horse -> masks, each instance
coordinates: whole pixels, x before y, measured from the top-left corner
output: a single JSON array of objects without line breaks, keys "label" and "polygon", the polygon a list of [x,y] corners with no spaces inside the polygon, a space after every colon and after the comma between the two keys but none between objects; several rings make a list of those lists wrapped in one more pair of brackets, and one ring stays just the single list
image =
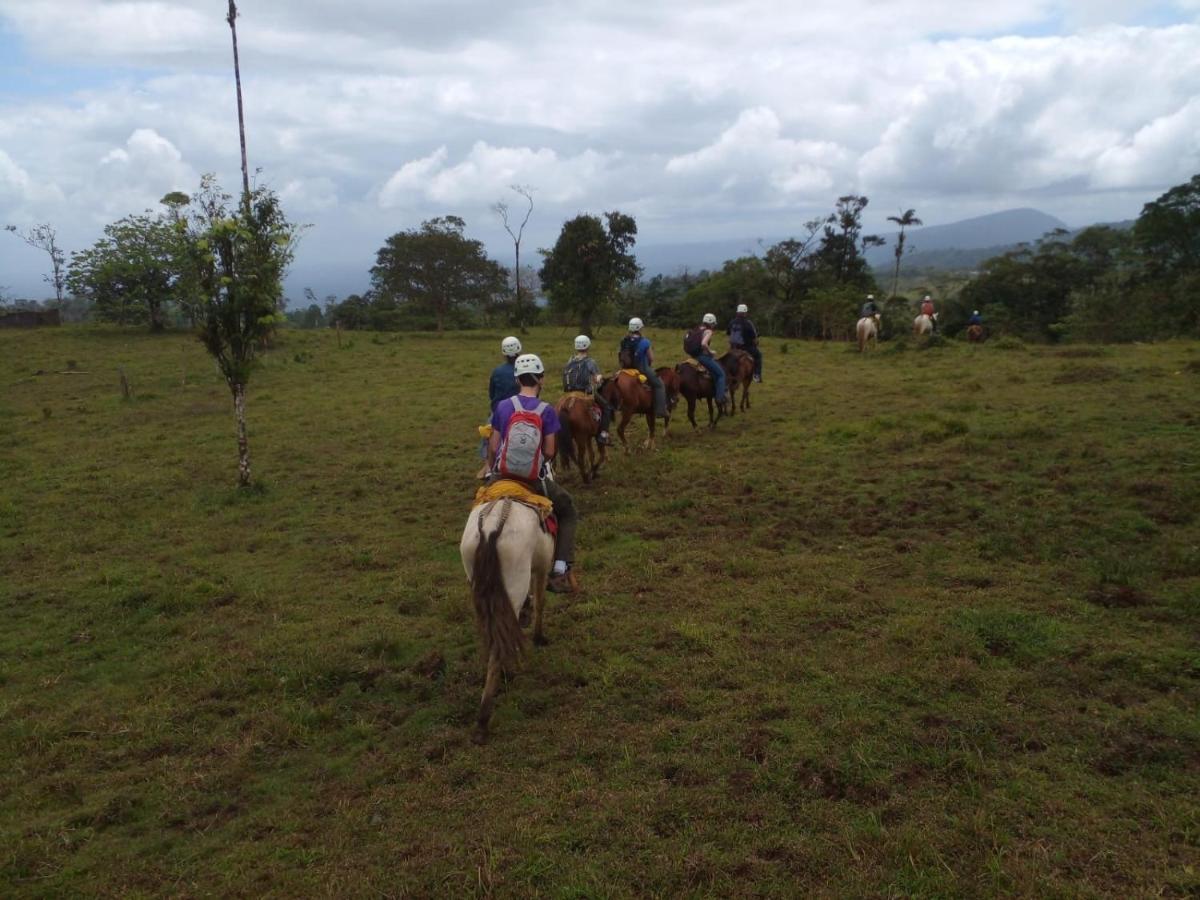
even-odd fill
[{"label": "horse", "polygon": [[878,323],[879,315],[875,314],[870,316],[864,316],[859,319],[856,326],[857,341],[860,353],[865,351],[869,347],[877,349],[879,328]]},{"label": "horse", "polygon": [[[621,369],[617,374],[603,383],[600,390],[604,397],[621,417],[617,433],[627,455],[630,451],[625,435],[626,427],[636,413],[645,414],[649,434],[642,448],[655,449],[655,423],[653,391],[648,384],[642,382],[637,376]],[[668,435],[670,415],[678,399],[679,391],[678,379],[674,371],[666,366],[655,370],[664,385],[667,403],[667,416],[664,423],[664,438]]]},{"label": "horse", "polygon": [[985,339],[984,327],[977,323],[969,325],[966,332],[967,338],[970,343],[982,343]]},{"label": "horse", "polygon": [[694,429],[698,427],[694,414],[697,399],[707,399],[709,418],[709,428],[713,429],[723,414],[719,405],[715,420],[713,400],[715,395],[715,382],[706,370],[700,369],[687,362],[681,362],[675,368],[679,381],[679,392],[687,400],[688,410],[688,418]]},{"label": "horse", "polygon": [[539,646],[547,643],[543,630],[543,613],[547,581],[553,562],[555,544],[553,536],[543,529],[539,513],[533,508],[508,498],[477,505],[468,516],[460,544],[460,553],[471,589],[476,619],[486,662],[486,676],[473,741],[480,744],[486,741],[501,673],[514,670],[525,654],[525,638],[519,623],[519,612],[533,591],[533,642]]},{"label": "horse", "polygon": [[924,314],[920,314],[913,320],[913,332],[914,336],[924,336],[933,334],[934,321],[934,317]]},{"label": "horse", "polygon": [[753,356],[744,350],[732,349],[719,358],[718,362],[725,371],[729,388],[730,401],[729,414],[733,415],[737,404],[733,401],[738,386],[742,386],[742,394],[739,407],[744,411],[750,409],[749,391],[753,378],[755,365]]},{"label": "horse", "polygon": [[607,447],[596,442],[600,431],[599,424],[593,413],[594,402],[582,392],[569,392],[561,397],[554,406],[562,426],[559,436],[558,458],[563,461],[564,469],[574,462],[579,469],[584,483],[590,483],[607,458]]}]

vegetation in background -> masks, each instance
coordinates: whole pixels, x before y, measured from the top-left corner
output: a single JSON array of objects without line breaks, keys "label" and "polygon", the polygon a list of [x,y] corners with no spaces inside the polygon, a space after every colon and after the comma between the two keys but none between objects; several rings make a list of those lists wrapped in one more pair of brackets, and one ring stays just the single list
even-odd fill
[{"label": "vegetation in background", "polygon": [[47,253],[51,262],[51,272],[43,276],[43,280],[54,288],[56,302],[61,306],[64,299],[63,289],[66,283],[66,264],[65,253],[58,244],[56,230],[50,223],[42,223],[24,231],[13,225],[6,225],[3,229],[14,234],[32,248],[41,250]]}]

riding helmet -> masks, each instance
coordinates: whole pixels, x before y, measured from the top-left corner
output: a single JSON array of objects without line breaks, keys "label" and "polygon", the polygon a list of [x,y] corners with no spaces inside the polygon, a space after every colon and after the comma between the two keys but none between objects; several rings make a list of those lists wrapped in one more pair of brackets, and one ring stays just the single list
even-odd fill
[{"label": "riding helmet", "polygon": [[574,347],[576,351],[585,351],[589,349],[591,342],[589,337],[585,335],[578,335],[574,341]]},{"label": "riding helmet", "polygon": [[745,304],[738,304],[736,311],[737,314],[744,314],[748,313],[748,306]]},{"label": "riding helmet", "polygon": [[702,323],[705,325],[716,325],[717,321],[716,316],[711,313],[705,313],[702,319]]},{"label": "riding helmet", "polygon": [[534,354],[525,354],[518,357],[515,362],[514,367],[515,375],[532,374],[539,375],[544,374],[544,367],[542,362],[538,356]]},{"label": "riding helmet", "polygon": [[644,325],[643,321],[640,318],[634,317],[629,320],[628,327],[628,331],[631,333],[639,332],[643,329]]},{"label": "riding helmet", "polygon": [[507,357],[514,357],[519,355],[522,350],[522,346],[518,338],[514,336],[509,336],[504,338],[501,344],[501,350],[503,355]]}]

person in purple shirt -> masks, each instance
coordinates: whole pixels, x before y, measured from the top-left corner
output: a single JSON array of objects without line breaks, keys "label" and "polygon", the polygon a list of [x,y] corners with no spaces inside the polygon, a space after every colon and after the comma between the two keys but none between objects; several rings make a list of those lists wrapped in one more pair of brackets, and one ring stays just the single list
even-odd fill
[{"label": "person in purple shirt", "polygon": [[554,593],[569,593],[573,591],[569,572],[573,564],[575,535],[579,516],[571,495],[552,479],[546,477],[546,464],[555,457],[557,449],[557,436],[561,429],[561,423],[553,407],[540,401],[540,395],[544,381],[544,367],[539,357],[533,354],[525,354],[517,358],[514,365],[519,391],[514,398],[498,403],[490,422],[493,430],[488,446],[487,464],[490,472],[488,482],[497,478],[497,459],[518,403],[522,409],[533,412],[541,407],[543,464],[538,480],[530,484],[531,488],[551,500],[558,525],[554,569],[547,586]]}]

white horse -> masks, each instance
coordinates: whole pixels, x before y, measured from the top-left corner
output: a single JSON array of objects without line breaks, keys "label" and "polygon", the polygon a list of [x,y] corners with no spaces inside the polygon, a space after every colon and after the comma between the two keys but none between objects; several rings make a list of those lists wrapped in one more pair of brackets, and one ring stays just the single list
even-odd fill
[{"label": "white horse", "polygon": [[525,641],[519,622],[520,611],[532,592],[533,602],[533,639],[535,644],[545,644],[542,621],[547,580],[553,563],[555,539],[543,529],[539,513],[530,507],[508,498],[482,504],[474,508],[468,518],[460,544],[462,562],[472,589],[473,602],[486,662],[486,677],[473,740],[477,743],[485,743],[501,672],[514,669],[524,655]]},{"label": "white horse", "polygon": [[930,335],[933,333],[934,321],[938,313],[934,313],[933,316],[921,314],[916,317],[913,322],[913,335],[918,336]]},{"label": "white horse", "polygon": [[877,313],[871,316],[864,316],[859,319],[856,326],[856,331],[859,349],[862,353],[869,345],[877,349],[879,322],[880,317]]}]

